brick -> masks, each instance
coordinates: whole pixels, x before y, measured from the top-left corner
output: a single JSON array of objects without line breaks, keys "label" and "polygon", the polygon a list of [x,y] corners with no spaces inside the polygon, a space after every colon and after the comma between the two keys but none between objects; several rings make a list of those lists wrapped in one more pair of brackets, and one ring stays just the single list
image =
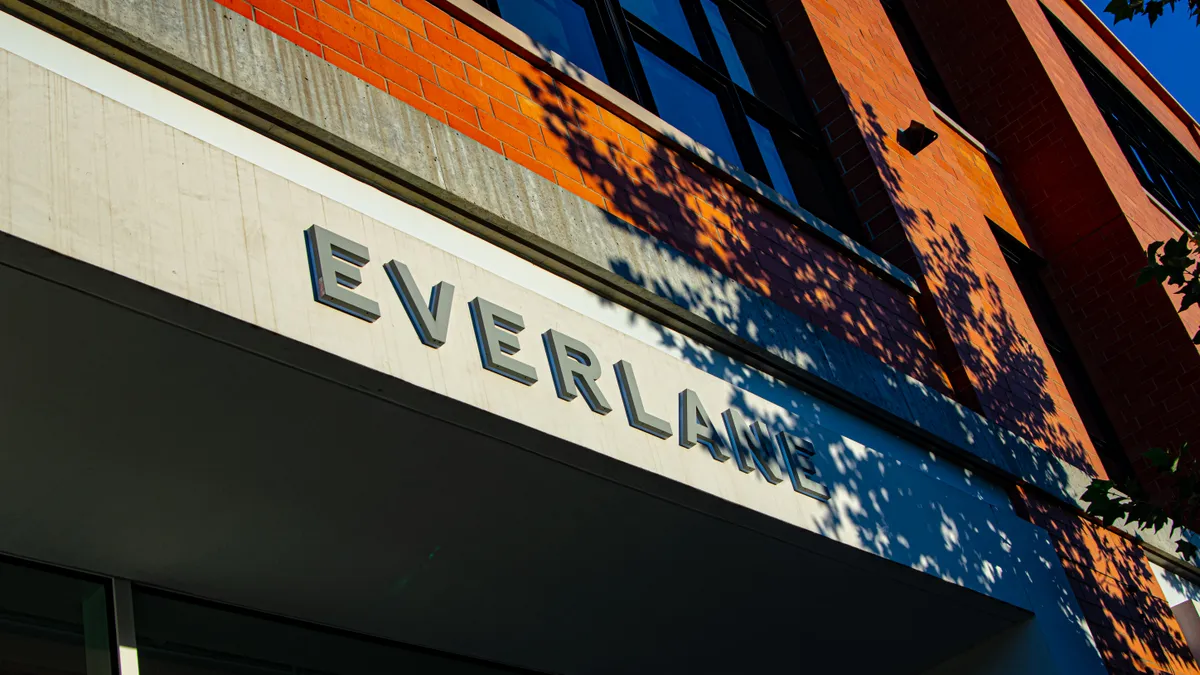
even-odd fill
[{"label": "brick", "polygon": [[573,180],[582,181],[582,176],[578,167],[570,157],[560,152],[551,149],[543,145],[533,145],[533,151],[534,157],[540,161],[548,165],[556,171],[567,176]]},{"label": "brick", "polygon": [[506,51],[493,40],[475,30],[461,21],[455,20],[455,34],[463,41],[481,53],[507,66],[507,60]]},{"label": "brick", "polygon": [[447,123],[447,116],[444,110],[431,103],[420,96],[393,82],[388,82],[388,92],[392,95],[433,118],[443,123]]},{"label": "brick", "polygon": [[437,68],[436,72],[438,85],[447,91],[481,109],[486,110],[491,110],[491,100],[484,91],[472,85],[465,80],[443,69]]},{"label": "brick", "polygon": [[602,208],[606,207],[604,196],[596,192],[580,182],[556,171],[555,177],[559,185],[560,185],[578,196],[582,197],[598,207]]},{"label": "brick", "polygon": [[221,5],[247,18],[252,18],[253,9],[251,5],[244,0],[215,0]]},{"label": "brick", "polygon": [[437,46],[455,56],[464,62],[476,67],[480,67],[478,51],[452,34],[435,27],[427,26],[426,34],[428,39]]},{"label": "brick", "polygon": [[349,7],[344,11],[329,4],[324,0],[317,0],[317,18],[322,22],[342,34],[371,49],[378,49],[375,31],[349,14]]},{"label": "brick", "polygon": [[335,51],[326,49],[324,56],[327,60],[340,68],[347,71],[374,86],[383,90],[387,91],[387,87],[383,77],[376,73],[369,71],[359,63],[350,59]]},{"label": "brick", "polygon": [[316,12],[315,5],[315,0],[283,0],[294,7],[299,11],[309,14],[311,16],[315,16]]},{"label": "brick", "polygon": [[465,65],[462,60],[437,46],[425,39],[414,34],[409,36],[415,53],[421,57],[449,71],[454,75],[465,78],[466,74]]},{"label": "brick", "polygon": [[426,21],[446,31],[453,32],[453,21],[449,15],[424,0],[403,0],[403,5],[420,16]]},{"label": "brick", "polygon": [[429,61],[419,56],[404,46],[380,35],[380,50],[381,54],[420,76],[430,80],[436,80],[436,71],[434,65]]},{"label": "brick", "polygon": [[416,94],[421,94],[420,79],[416,73],[377,53],[370,50],[362,50],[364,67],[382,76],[390,82],[401,86]]},{"label": "brick", "polygon": [[514,109],[517,104],[516,95],[514,91],[502,83],[484,74],[480,70],[467,66],[467,79],[470,84],[482,90],[489,96]]},{"label": "brick", "polygon": [[369,4],[372,9],[418,35],[425,36],[425,24],[419,15],[393,0],[369,0]]},{"label": "brick", "polygon": [[495,137],[506,145],[519,150],[527,154],[532,151],[529,136],[485,113],[480,113],[479,117],[481,129],[485,132]]},{"label": "brick", "polygon": [[492,100],[492,113],[501,121],[521,131],[535,142],[542,143],[542,127],[534,120],[528,117],[521,112],[504,104],[498,100]]},{"label": "brick", "polygon": [[264,13],[256,13],[254,19],[260,25],[309,51],[318,56],[322,56],[321,46],[318,42],[276,19]]},{"label": "brick", "polygon": [[382,51],[382,39],[390,39],[395,43],[408,44],[408,32],[405,27],[357,0],[351,0],[351,7],[353,18],[360,22],[365,26],[376,33],[375,39]]},{"label": "brick", "polygon": [[500,141],[476,127],[472,122],[463,119],[451,114],[448,118],[448,122],[451,127],[461,132],[488,147],[498,153],[502,153],[503,149]]},{"label": "brick", "polygon": [[295,7],[282,0],[250,0],[250,4],[258,11],[255,13],[263,13],[283,23],[292,28],[296,28],[296,11]]},{"label": "brick", "polygon": [[421,87],[425,99],[448,113],[478,126],[478,119],[476,109],[469,103],[453,95],[432,82],[421,78]]},{"label": "brick", "polygon": [[498,61],[486,55],[480,55],[480,68],[483,73],[512,89],[514,91],[529,96],[531,93],[529,84],[525,79],[509,68],[506,62]]},{"label": "brick", "polygon": [[359,45],[356,41],[311,17],[302,13],[297,15],[298,25],[300,32],[314,39],[323,46],[323,53],[327,54],[331,50],[339,53],[353,60],[361,63],[361,53]]},{"label": "brick", "polygon": [[537,160],[531,155],[526,153],[511,146],[504,145],[504,153],[506,157],[537,173],[551,182],[555,182],[555,175],[553,169],[547,165]]}]

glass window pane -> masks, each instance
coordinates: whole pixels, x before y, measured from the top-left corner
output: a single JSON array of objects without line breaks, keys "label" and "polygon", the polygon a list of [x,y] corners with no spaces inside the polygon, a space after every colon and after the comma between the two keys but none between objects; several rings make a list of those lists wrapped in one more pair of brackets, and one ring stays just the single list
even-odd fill
[{"label": "glass window pane", "polygon": [[607,81],[600,54],[585,9],[572,0],[498,0],[500,14],[507,21],[520,29],[539,42],[602,81]]},{"label": "glass window pane", "polygon": [[660,117],[697,141],[706,146],[727,161],[740,166],[740,161],[718,100],[715,94],[678,71],[640,45],[637,48]]},{"label": "glass window pane", "polygon": [[671,40],[699,57],[699,52],[679,0],[620,0],[620,4],[626,9]]},{"label": "glass window pane", "polygon": [[768,172],[771,183],[775,190],[798,205],[798,201],[793,189],[782,159],[770,132],[767,128],[752,119],[748,119],[750,125]]},{"label": "glass window pane", "polygon": [[107,588],[102,584],[17,565],[0,563],[0,673],[71,675],[108,675],[113,671],[109,641]]},{"label": "glass window pane", "polygon": [[714,33],[718,46],[731,78],[734,82],[748,91],[753,92],[753,87],[738,54],[731,34],[717,6],[710,0],[702,0],[702,5]]},{"label": "glass window pane", "polygon": [[477,662],[397,644],[358,638],[348,635],[182,600],[141,590],[134,592],[134,611],[138,642],[139,672],[144,675],[489,675],[513,671]]},{"label": "glass window pane", "polygon": [[[792,67],[789,63],[778,63],[773,57],[767,45],[768,36],[764,35],[758,28],[730,13],[727,17],[726,26],[743,69],[752,85],[749,89],[761,100],[785,116],[795,121],[794,115],[785,93],[786,89],[777,72],[778,69]],[[722,39],[718,35],[718,43]]]}]

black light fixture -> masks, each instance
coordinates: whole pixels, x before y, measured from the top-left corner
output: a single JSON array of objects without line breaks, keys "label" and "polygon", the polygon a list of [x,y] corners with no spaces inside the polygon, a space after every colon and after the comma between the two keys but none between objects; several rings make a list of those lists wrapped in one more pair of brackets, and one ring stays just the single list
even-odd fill
[{"label": "black light fixture", "polygon": [[900,145],[915,155],[928,146],[938,138],[938,133],[915,120],[912,120],[907,129],[898,130],[897,139]]}]

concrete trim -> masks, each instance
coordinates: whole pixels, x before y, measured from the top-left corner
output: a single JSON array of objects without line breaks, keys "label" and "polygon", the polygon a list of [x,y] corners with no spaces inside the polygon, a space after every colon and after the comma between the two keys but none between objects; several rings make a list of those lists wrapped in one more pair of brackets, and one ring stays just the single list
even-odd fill
[{"label": "concrete trim", "polygon": [[974,146],[991,160],[999,165],[1003,164],[999,157],[991,151],[980,141],[968,132],[947,114],[935,105],[931,104],[933,111],[938,118],[962,137]]},{"label": "concrete trim", "polygon": [[660,140],[666,141],[742,187],[744,192],[765,200],[809,230],[915,295],[920,293],[919,287],[912,277],[832,226],[792,202],[769,186],[719,157],[711,150],[602,81],[598,79],[472,0],[433,0],[435,4],[473,28],[503,43],[505,47],[518,53],[536,63],[548,66],[561,81]]},{"label": "concrete trim", "polygon": [[[591,204],[416,111],[409,106],[209,0],[31,0],[0,0],[0,8],[177,94],[476,235],[787,384],[804,390],[997,482],[1026,486],[1077,512],[1085,510],[1079,499],[1090,478],[1087,474],[798,318],[752,291],[696,263]],[[714,302],[735,305],[758,331],[767,326],[775,343],[767,347],[741,334],[743,329],[708,311],[704,316],[669,297],[678,284],[701,284]],[[615,252],[630,256],[632,269],[624,276],[591,258],[599,251],[608,259]],[[234,51],[254,57],[253,67],[237,69]],[[1200,576],[1200,569],[1170,555],[1182,569]]]},{"label": "concrete trim", "polygon": [[1143,189],[1143,191],[1150,202],[1159,210],[1177,227],[1184,233],[1193,234],[1192,229],[1187,226],[1168,210],[1166,206],[1151,193],[1147,190]]}]

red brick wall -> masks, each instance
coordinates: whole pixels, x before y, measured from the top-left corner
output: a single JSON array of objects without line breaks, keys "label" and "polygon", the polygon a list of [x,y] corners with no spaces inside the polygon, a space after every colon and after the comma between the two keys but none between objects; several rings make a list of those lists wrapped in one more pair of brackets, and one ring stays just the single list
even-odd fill
[{"label": "red brick wall", "polygon": [[1105,664],[1113,675],[1135,674],[1160,675],[1200,675],[1200,668],[1192,656],[1178,623],[1164,597],[1146,558],[1132,541],[1030,495],[1021,495],[1018,500],[1019,510],[1034,523],[1048,532]]},{"label": "red brick wall", "polygon": [[423,0],[216,0],[547,178],[756,290],[818,326],[936,388],[948,389],[946,378],[914,300],[893,285],[800,230],[780,212],[703,169],[666,142],[637,127],[549,75],[531,57],[509,50],[450,13]]},{"label": "red brick wall", "polygon": [[[1143,450],[1200,437],[1200,354],[1187,337],[1200,321],[1200,311],[1178,316],[1176,299],[1160,287],[1136,287],[1132,281],[1144,262],[1144,249],[1150,242],[1176,236],[1178,232],[1148,199],[1036,0],[980,0],[968,14],[950,0],[932,0],[909,4],[969,129],[1000,155],[1049,263],[1045,279],[1126,451],[1140,469]],[[986,32],[972,30],[980,23],[991,27]],[[1059,11],[1070,12],[1063,4],[1049,3]]]},{"label": "red brick wall", "polygon": [[[964,61],[949,82],[970,127],[1005,159],[1005,176],[935,118],[877,0],[774,0],[775,16],[816,107],[821,126],[875,249],[917,276],[926,289],[920,304],[792,225],[786,217],[680,154],[674,146],[547,74],[530,55],[516,53],[426,0],[251,0],[216,0],[249,18],[753,288],[816,324],[926,382],[955,392],[995,421],[1014,429],[1080,466],[1098,468],[1097,460],[989,229],[987,219],[1023,236],[1035,234],[1055,260],[1054,289],[1069,307],[1068,324],[1105,364],[1126,354],[1128,366],[1111,371],[1115,382],[1162,359],[1161,367],[1188,360],[1162,307],[1166,295],[1155,289],[1131,290],[1122,283],[1146,238],[1162,234],[1162,216],[1139,208],[1139,193],[1112,167],[1123,158],[1095,113],[1086,113],[1087,101],[1033,0],[978,0],[968,6],[948,0],[922,0],[919,24],[946,37],[935,55]],[[1128,542],[1045,503],[1023,500],[1029,518],[1050,532],[1111,672],[1198,673],[1140,552]],[[938,128],[943,138],[915,157],[896,145],[895,132],[913,118]],[[1151,419],[1144,402],[1126,401],[1131,417]],[[1010,178],[1028,219],[1019,217],[1006,191]],[[1130,324],[1140,327],[1136,344],[1117,346],[1113,337],[1131,334]],[[1115,296],[1117,305],[1108,308],[1088,292]]]},{"label": "red brick wall", "polygon": [[878,0],[776,0],[771,7],[819,110],[819,118],[878,250],[922,280],[925,289],[923,310],[959,399],[1076,465],[1101,472],[1095,453],[1012,277],[985,216],[992,212],[1004,222],[1015,220],[1011,210],[994,200],[999,187],[994,175],[962,162],[961,140],[944,128],[943,138],[915,156],[897,144],[897,131],[914,119],[934,128],[940,126]]}]

